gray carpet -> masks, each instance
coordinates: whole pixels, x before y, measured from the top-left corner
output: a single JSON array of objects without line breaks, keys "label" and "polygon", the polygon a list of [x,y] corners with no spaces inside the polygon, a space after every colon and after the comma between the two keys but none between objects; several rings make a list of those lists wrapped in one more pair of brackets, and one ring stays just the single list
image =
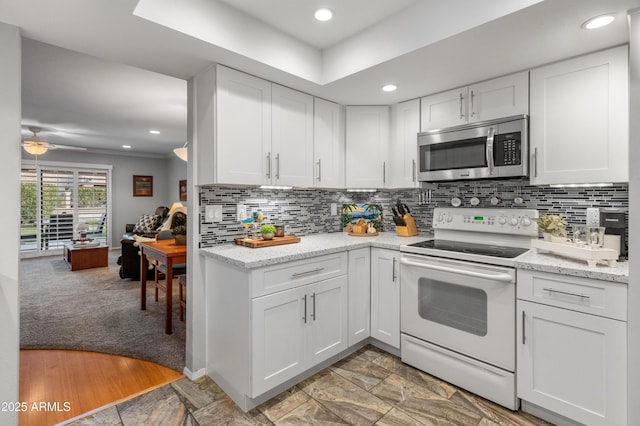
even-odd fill
[{"label": "gray carpet", "polygon": [[60,256],[21,260],[20,293],[20,349],[64,349],[90,351],[126,356],[151,361],[182,372],[185,358],[185,322],[179,321],[179,310],[177,280],[174,281],[173,322],[173,335],[164,334],[165,315],[164,293],[160,291],[159,302],[154,301],[153,281],[147,284],[147,311],[140,310],[140,282],[120,279],[118,275],[119,266],[115,264],[119,251],[109,253],[109,266],[72,272]]}]

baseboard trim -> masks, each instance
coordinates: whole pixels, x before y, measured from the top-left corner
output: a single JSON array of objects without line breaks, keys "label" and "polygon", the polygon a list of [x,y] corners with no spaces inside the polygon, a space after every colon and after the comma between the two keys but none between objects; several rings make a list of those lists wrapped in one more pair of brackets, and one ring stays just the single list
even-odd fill
[{"label": "baseboard trim", "polygon": [[185,366],[183,370],[183,374],[192,381],[193,381],[202,377],[206,375],[206,369],[202,368],[193,372],[190,369]]}]

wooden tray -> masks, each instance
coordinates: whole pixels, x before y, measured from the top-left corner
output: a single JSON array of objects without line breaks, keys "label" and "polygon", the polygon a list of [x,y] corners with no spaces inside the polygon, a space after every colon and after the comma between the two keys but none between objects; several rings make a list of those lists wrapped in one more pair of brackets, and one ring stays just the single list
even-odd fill
[{"label": "wooden tray", "polygon": [[275,237],[271,240],[265,240],[261,238],[256,240],[252,239],[238,238],[234,239],[236,244],[252,248],[257,248],[273,246],[293,243],[297,243],[301,241],[300,237],[287,235],[282,237]]},{"label": "wooden tray", "polygon": [[380,233],[379,232],[373,233],[360,233],[348,232],[348,235],[352,236],[367,237],[371,237],[376,236]]}]

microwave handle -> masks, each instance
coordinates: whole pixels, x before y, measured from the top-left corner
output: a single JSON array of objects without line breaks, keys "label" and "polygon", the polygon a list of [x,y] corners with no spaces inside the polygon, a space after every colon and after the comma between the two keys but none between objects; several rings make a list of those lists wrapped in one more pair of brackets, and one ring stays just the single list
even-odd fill
[{"label": "microwave handle", "polygon": [[489,169],[489,175],[493,175],[494,170],[495,166],[494,161],[494,143],[495,129],[494,127],[490,127],[488,132],[486,144],[486,158]]}]

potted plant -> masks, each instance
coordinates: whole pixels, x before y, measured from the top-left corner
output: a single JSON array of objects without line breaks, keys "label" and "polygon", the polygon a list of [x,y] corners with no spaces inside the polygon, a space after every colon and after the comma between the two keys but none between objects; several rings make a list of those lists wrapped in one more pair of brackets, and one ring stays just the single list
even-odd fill
[{"label": "potted plant", "polygon": [[566,220],[560,215],[550,215],[542,213],[536,221],[540,230],[542,231],[544,239],[550,241],[554,239],[559,239],[563,241],[566,237],[567,233],[565,227],[567,224]]},{"label": "potted plant", "polygon": [[186,245],[187,231],[187,227],[184,225],[178,225],[173,229],[173,233],[176,245]]},{"label": "potted plant", "polygon": [[260,231],[264,240],[272,240],[274,237],[276,230],[275,226],[270,224],[266,224],[261,226]]}]

